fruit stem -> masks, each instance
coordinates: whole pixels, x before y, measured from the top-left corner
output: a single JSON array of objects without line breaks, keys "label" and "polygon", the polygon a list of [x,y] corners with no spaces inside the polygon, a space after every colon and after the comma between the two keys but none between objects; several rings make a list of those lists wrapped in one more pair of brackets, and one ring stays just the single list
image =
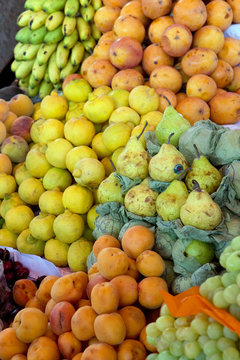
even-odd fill
[{"label": "fruit stem", "polygon": [[142,135],[148,124],[147,120],[141,132],[137,137],[137,140],[139,140]]},{"label": "fruit stem", "polygon": [[199,184],[194,178],[192,181],[193,187],[192,185],[192,189],[196,191],[201,192],[201,189]]},{"label": "fruit stem", "polygon": [[192,171],[192,169],[193,168],[189,167],[185,169],[184,169],[181,174],[178,180],[181,181],[182,181],[188,171]]},{"label": "fruit stem", "polygon": [[170,140],[171,138],[174,134],[175,133],[171,133],[168,138],[167,143],[168,144],[170,144]]},{"label": "fruit stem", "polygon": [[115,172],[116,171],[117,171],[115,166],[111,158],[110,160],[109,160]]},{"label": "fruit stem", "polygon": [[198,149],[196,145],[197,144],[193,144],[194,147],[197,153],[197,159],[200,159],[200,154]]}]

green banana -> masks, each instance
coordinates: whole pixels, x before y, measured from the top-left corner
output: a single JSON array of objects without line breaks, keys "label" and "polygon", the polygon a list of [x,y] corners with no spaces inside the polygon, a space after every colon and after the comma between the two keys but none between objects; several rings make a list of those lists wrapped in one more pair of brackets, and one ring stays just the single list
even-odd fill
[{"label": "green banana", "polygon": [[49,59],[52,54],[56,49],[57,48],[57,44],[42,44],[39,49],[36,58],[37,60],[39,65],[42,65],[47,63]]},{"label": "green banana", "polygon": [[33,13],[31,17],[30,17],[28,25],[31,30],[36,30],[45,24],[45,21],[48,15],[44,12],[41,10],[42,11],[34,12]]},{"label": "green banana", "polygon": [[80,5],[83,7],[85,7],[91,4],[91,0],[78,0],[80,1]]},{"label": "green banana", "polygon": [[45,22],[45,26],[47,30],[48,31],[52,31],[59,27],[62,23],[64,18],[64,14],[63,11],[57,11],[49,15],[48,16]]},{"label": "green banana", "polygon": [[48,67],[48,72],[50,81],[54,84],[56,84],[60,82],[60,70],[57,65],[56,60],[56,52],[54,52],[51,56],[49,60]]},{"label": "green banana", "polygon": [[47,63],[45,63],[41,65],[39,65],[37,58],[36,58],[33,65],[32,70],[32,74],[35,79],[39,81],[41,81],[44,77],[45,72],[47,67]]},{"label": "green banana", "polygon": [[103,6],[102,0],[92,0],[92,5],[95,11],[95,12],[100,8]]},{"label": "green banana", "polygon": [[27,77],[20,79],[19,78],[18,84],[21,89],[27,89],[28,87],[30,75],[27,76]]},{"label": "green banana", "polygon": [[91,35],[88,40],[82,41],[82,43],[84,47],[85,50],[91,54],[93,53],[94,48],[96,44],[96,41],[95,40]]},{"label": "green banana", "polygon": [[27,10],[23,12],[18,16],[17,20],[17,24],[19,27],[23,27],[28,26],[29,21],[31,16],[32,16],[33,12],[31,10]]},{"label": "green banana", "polygon": [[99,40],[102,34],[101,32],[97,27],[95,23],[92,23],[91,26],[91,33],[93,38],[97,41]]},{"label": "green banana", "polygon": [[59,83],[54,84],[54,90],[57,91],[62,91],[62,83],[61,82]]},{"label": "green banana", "polygon": [[28,86],[32,88],[34,88],[40,84],[41,80],[36,80],[33,75],[32,72],[29,77]]},{"label": "green banana", "polygon": [[45,0],[44,7],[43,5],[43,10],[49,14],[53,13],[60,10],[63,10],[65,5],[66,0]]},{"label": "green banana", "polygon": [[88,5],[87,7],[81,7],[80,12],[82,17],[86,22],[90,22],[94,17],[95,11],[92,5]]},{"label": "green banana", "polygon": [[63,38],[62,28],[60,25],[59,27],[52,31],[48,32],[47,33],[44,38],[43,42],[47,44],[56,44],[60,42]]},{"label": "green banana", "polygon": [[65,6],[64,9],[64,14],[67,16],[72,17],[76,16],[76,15],[78,12],[80,4],[79,5],[79,0],[66,0]]},{"label": "green banana", "polygon": [[77,17],[77,27],[79,35],[80,40],[82,41],[86,40],[90,37],[91,33],[91,29],[90,24],[87,23],[83,18],[79,17],[78,19]]},{"label": "green banana", "polygon": [[47,82],[47,83],[51,82],[49,75],[49,62],[45,72],[43,80]]},{"label": "green banana", "polygon": [[45,27],[46,26],[43,26],[39,28],[38,29],[31,32],[31,35],[29,41],[32,44],[40,44],[42,43],[44,38],[47,33],[47,31]]},{"label": "green banana", "polygon": [[70,49],[75,45],[78,40],[78,32],[76,28],[71,35],[67,36],[66,35],[63,39],[63,44],[64,48],[69,49]]},{"label": "green banana", "polygon": [[29,75],[32,70],[34,62],[34,60],[30,60],[28,61],[21,61],[15,72],[15,75],[17,79],[25,78],[25,77]]},{"label": "green banana", "polygon": [[70,52],[70,50],[65,48],[64,47],[63,41],[62,41],[58,44],[56,52],[56,64],[57,66],[60,70],[64,68],[66,65],[67,64]]},{"label": "green banana", "polygon": [[63,81],[64,81],[65,78],[69,75],[75,73],[78,68],[78,65],[72,65],[71,60],[70,58],[66,66],[61,70],[60,75],[60,80]]},{"label": "green banana", "polygon": [[23,55],[22,54],[24,50],[24,48],[25,50],[28,44],[25,44],[18,42],[14,48],[13,52],[15,60],[19,61],[22,60],[23,60],[22,57]]},{"label": "green banana", "polygon": [[53,88],[53,84],[50,82],[51,83],[44,81],[46,80],[43,80],[40,85],[39,90],[39,95],[42,100],[45,96],[46,96],[50,94]]},{"label": "green banana", "polygon": [[23,52],[23,59],[24,61],[31,60],[35,59],[35,58],[40,47],[40,44],[28,44],[26,49]]},{"label": "green banana", "polygon": [[16,71],[18,67],[21,63],[22,62],[18,61],[15,59],[11,64],[11,70],[12,72],[16,72]]},{"label": "green banana", "polygon": [[39,91],[39,89],[40,85],[35,86],[37,87],[31,88],[29,85],[27,91],[28,92],[28,96],[32,98],[38,95]]},{"label": "green banana", "polygon": [[65,16],[65,17],[62,24],[62,32],[64,36],[70,36],[76,28],[77,20],[75,17],[71,17]]},{"label": "green banana", "polygon": [[45,2],[45,0],[26,0],[25,4],[24,5],[25,8],[36,12],[41,11],[43,8],[43,6]]},{"label": "green banana", "polygon": [[83,58],[84,54],[84,47],[82,43],[81,42],[77,42],[71,50],[71,57],[70,55],[71,62],[73,66],[78,65],[80,64]]},{"label": "green banana", "polygon": [[15,39],[17,41],[25,44],[29,43],[30,38],[32,34],[32,31],[27,27],[29,26],[24,26],[26,27],[23,27],[19,30],[18,31],[16,34]]}]

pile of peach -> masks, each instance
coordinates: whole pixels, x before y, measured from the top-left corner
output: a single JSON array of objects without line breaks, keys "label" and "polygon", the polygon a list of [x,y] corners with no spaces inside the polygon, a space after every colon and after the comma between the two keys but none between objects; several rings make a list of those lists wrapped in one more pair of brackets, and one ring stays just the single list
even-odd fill
[{"label": "pile of peach", "polygon": [[154,244],[154,234],[148,229],[142,226],[135,226],[125,231],[121,243],[114,237],[107,235],[99,237],[94,244],[93,251],[97,258],[97,262],[91,267],[88,274],[80,271],[66,275],[62,277],[50,276],[45,277],[38,288],[30,279],[22,279],[17,281],[13,289],[13,295],[15,302],[24,308],[17,313],[11,326],[0,333],[0,360],[56,360],[60,359],[87,360],[144,360],[149,352],[154,352],[155,348],[146,341],[146,325],[157,318],[163,300],[159,290],[163,289],[167,291],[167,283],[160,277],[165,269],[164,261],[157,253],[151,250]]}]

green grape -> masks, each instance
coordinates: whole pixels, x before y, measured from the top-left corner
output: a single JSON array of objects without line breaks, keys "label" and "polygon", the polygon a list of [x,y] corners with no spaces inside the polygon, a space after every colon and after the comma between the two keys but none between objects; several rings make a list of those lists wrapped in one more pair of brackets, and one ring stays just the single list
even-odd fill
[{"label": "green grape", "polygon": [[173,356],[168,350],[166,350],[162,352],[158,355],[158,360],[178,360],[178,357]]},{"label": "green grape", "polygon": [[208,287],[205,282],[201,284],[199,290],[200,294],[204,297],[207,298],[210,291]]},{"label": "green grape", "polygon": [[236,304],[231,304],[229,308],[229,311],[231,314],[232,315],[238,320],[240,320],[240,307]]},{"label": "green grape", "polygon": [[217,350],[217,342],[214,340],[209,340],[204,344],[203,349],[204,354],[208,356],[213,354],[217,352],[218,348]]},{"label": "green grape", "polygon": [[210,339],[214,339],[212,340],[218,339],[223,336],[223,326],[220,324],[216,322],[214,322],[210,324],[209,325],[207,330],[207,334]]},{"label": "green grape", "polygon": [[213,303],[216,307],[225,309],[229,307],[229,304],[225,299],[223,295],[223,290],[222,290],[218,292],[217,292],[214,294],[212,302],[213,302]]},{"label": "green grape", "polygon": [[237,296],[239,295],[240,291],[240,289],[237,284],[232,284],[225,288],[225,290],[223,292],[224,298],[229,304],[233,304],[236,303]]},{"label": "green grape", "polygon": [[226,269],[226,266],[227,260],[230,254],[232,254],[232,250],[231,252],[227,252],[223,251],[220,256],[219,261],[220,265],[224,268]]},{"label": "green grape", "polygon": [[235,237],[233,240],[232,238],[231,245],[232,249],[235,250],[240,250],[240,236]]},{"label": "green grape", "polygon": [[229,273],[230,272],[225,272],[222,276],[222,283],[225,288],[232,284],[236,283],[237,274],[239,274],[235,272]]},{"label": "green grape", "polygon": [[151,353],[153,354],[149,354],[146,359],[147,360],[158,360],[158,354],[156,353]]},{"label": "green grape", "polygon": [[178,317],[180,318],[176,318],[174,322],[174,327],[178,328],[183,327],[189,326],[189,321],[188,317]]},{"label": "green grape", "polygon": [[163,336],[161,336],[157,338],[156,341],[156,345],[155,345],[156,347],[158,352],[160,353],[165,350],[169,348],[169,343],[163,340],[162,337]]},{"label": "green grape", "polygon": [[161,306],[160,313],[161,316],[166,315],[171,315],[166,304],[165,303]]},{"label": "green grape", "polygon": [[178,360],[189,360],[187,356],[183,354]]},{"label": "green grape", "polygon": [[237,340],[238,342],[238,335],[234,332],[229,329],[230,328],[224,327],[223,328],[223,335],[227,338],[231,339],[236,342]]},{"label": "green grape", "polygon": [[186,342],[184,345],[184,352],[186,356],[190,359],[194,359],[200,354],[202,350],[200,344],[196,341],[192,341],[190,342]]},{"label": "green grape", "polygon": [[170,328],[166,328],[163,332],[161,336],[161,337],[164,341],[169,343],[169,344],[175,340],[176,340],[176,328],[172,327]]},{"label": "green grape", "polygon": [[222,337],[218,339],[217,344],[218,349],[223,352],[226,348],[231,347],[235,347],[235,342],[231,339],[224,337]]},{"label": "green grape", "polygon": [[240,250],[238,250],[231,253],[226,260],[226,267],[227,271],[232,272],[239,272],[240,270]]},{"label": "green grape", "polygon": [[184,351],[184,346],[183,342],[179,341],[180,340],[176,340],[174,341],[170,344],[169,349],[170,353],[175,356],[179,356],[183,355]]},{"label": "green grape", "polygon": [[175,320],[172,316],[166,315],[162,316],[160,316],[156,321],[156,325],[159,331],[160,330],[161,332],[167,328],[173,327],[174,325],[174,320]]},{"label": "green grape", "polygon": [[207,330],[209,324],[207,320],[199,318],[195,318],[191,323],[191,327],[200,335],[202,335],[206,334]]},{"label": "green grape", "polygon": [[207,335],[201,335],[200,337],[199,335],[198,341],[202,348],[203,348],[204,345],[209,339]]},{"label": "green grape", "polygon": [[[236,282],[239,287],[240,287],[240,273],[237,273],[236,278]],[[234,274],[236,274],[235,272]]]},{"label": "green grape", "polygon": [[191,327],[180,327],[182,328],[178,328],[176,332],[176,336],[177,340],[182,341],[193,341],[197,339],[198,335],[196,331]]},{"label": "green grape", "polygon": [[218,276],[214,276],[209,278],[205,281],[206,286],[208,287],[209,291],[213,291],[222,286],[221,277],[220,275],[216,275]]},{"label": "green grape", "polygon": [[146,328],[146,332],[147,336],[153,337],[157,337],[156,338],[161,335],[161,331],[158,328],[156,324],[157,323],[151,323],[149,324],[148,324]]},{"label": "green grape", "polygon": [[199,313],[195,315],[194,318],[195,319],[203,319],[207,321],[208,321],[209,317],[207,314],[203,313]]},{"label": "green grape", "polygon": [[209,360],[223,360],[222,353],[219,351],[217,351],[217,352],[209,356],[208,355],[206,359]]},{"label": "green grape", "polygon": [[236,302],[239,307],[240,305],[240,293],[237,297]]},{"label": "green grape", "polygon": [[240,355],[238,350],[236,348],[232,347],[230,347],[226,348],[223,352],[223,360],[238,360],[240,359]]}]

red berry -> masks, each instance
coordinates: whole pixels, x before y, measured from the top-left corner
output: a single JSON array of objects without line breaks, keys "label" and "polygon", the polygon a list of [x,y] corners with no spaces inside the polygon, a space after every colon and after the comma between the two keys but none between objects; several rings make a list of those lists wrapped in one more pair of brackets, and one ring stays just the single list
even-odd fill
[{"label": "red berry", "polygon": [[9,260],[8,261],[4,261],[3,265],[4,267],[4,271],[5,273],[10,272],[13,268],[12,262]]}]

